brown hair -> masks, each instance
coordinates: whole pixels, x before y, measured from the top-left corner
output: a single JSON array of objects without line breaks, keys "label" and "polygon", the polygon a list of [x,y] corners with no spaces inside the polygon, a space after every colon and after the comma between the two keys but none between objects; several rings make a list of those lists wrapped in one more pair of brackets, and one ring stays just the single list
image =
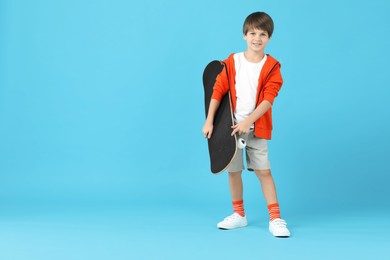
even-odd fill
[{"label": "brown hair", "polygon": [[245,21],[243,25],[243,32],[245,36],[249,30],[254,28],[256,29],[260,29],[266,31],[267,31],[269,37],[271,37],[274,29],[274,24],[272,19],[267,13],[263,12],[257,12],[250,14],[245,20]]}]

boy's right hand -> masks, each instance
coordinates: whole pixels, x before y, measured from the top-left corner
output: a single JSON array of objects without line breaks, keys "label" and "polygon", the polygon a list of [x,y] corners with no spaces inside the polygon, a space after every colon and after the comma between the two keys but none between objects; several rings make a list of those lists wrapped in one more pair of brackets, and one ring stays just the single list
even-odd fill
[{"label": "boy's right hand", "polygon": [[202,131],[204,135],[204,137],[210,139],[213,131],[213,124],[206,121],[206,122],[203,127]]}]

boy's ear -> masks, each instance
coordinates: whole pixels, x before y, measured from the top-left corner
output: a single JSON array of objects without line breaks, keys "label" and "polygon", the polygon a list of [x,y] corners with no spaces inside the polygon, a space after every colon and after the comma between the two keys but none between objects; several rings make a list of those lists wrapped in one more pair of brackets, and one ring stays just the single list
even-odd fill
[{"label": "boy's ear", "polygon": [[248,39],[247,38],[246,34],[243,35],[244,40]]}]

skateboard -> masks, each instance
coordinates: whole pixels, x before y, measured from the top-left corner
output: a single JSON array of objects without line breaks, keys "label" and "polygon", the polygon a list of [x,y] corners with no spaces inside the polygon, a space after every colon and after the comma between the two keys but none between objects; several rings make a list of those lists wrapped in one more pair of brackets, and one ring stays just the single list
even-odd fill
[{"label": "skateboard", "polygon": [[[211,172],[215,174],[223,172],[230,164],[233,160],[237,152],[237,139],[236,135],[231,135],[234,122],[231,103],[230,90],[223,98],[216,113],[214,120],[213,132],[211,137],[208,141],[208,147],[210,159]],[[207,65],[203,74],[203,82],[205,98],[205,107],[206,119],[207,117],[208,111],[215,82],[218,75],[225,67],[220,61],[214,60]]]}]

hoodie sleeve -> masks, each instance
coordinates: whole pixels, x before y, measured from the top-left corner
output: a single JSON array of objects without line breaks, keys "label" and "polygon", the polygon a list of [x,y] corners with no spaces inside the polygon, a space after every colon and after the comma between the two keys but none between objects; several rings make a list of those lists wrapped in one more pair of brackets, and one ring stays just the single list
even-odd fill
[{"label": "hoodie sleeve", "polygon": [[228,92],[229,88],[228,80],[227,75],[225,67],[217,77],[214,85],[212,97],[212,99],[217,99],[220,103],[224,95]]},{"label": "hoodie sleeve", "polygon": [[282,87],[283,81],[280,70],[281,66],[279,62],[273,69],[270,73],[266,82],[264,86],[264,100],[266,100],[273,104],[274,100],[277,96],[279,91]]}]

